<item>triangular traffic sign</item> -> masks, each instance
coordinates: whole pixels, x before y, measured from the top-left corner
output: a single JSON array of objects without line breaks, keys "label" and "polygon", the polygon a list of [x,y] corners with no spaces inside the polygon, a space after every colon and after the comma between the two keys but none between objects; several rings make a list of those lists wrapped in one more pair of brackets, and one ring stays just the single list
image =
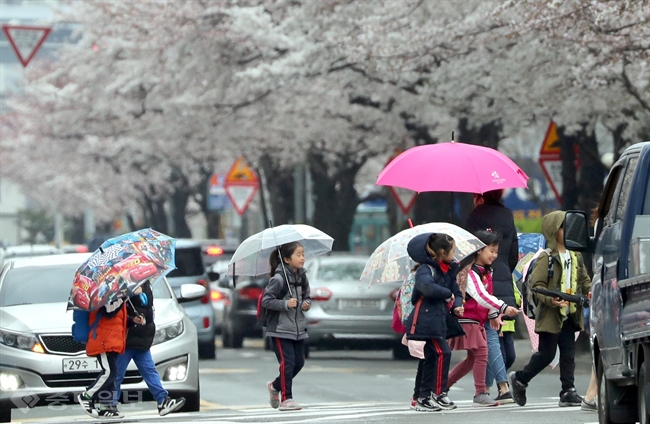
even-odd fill
[{"label": "triangular traffic sign", "polygon": [[235,184],[231,185],[226,184],[225,190],[232,204],[239,215],[243,215],[251,202],[258,188],[258,185],[247,184],[239,185]]},{"label": "triangular traffic sign", "polygon": [[557,131],[557,125],[552,120],[549,125],[544,139],[540,151],[540,155],[551,155],[559,157],[561,151],[560,144],[560,140]]},{"label": "triangular traffic sign", "polygon": [[23,67],[26,67],[35,55],[51,31],[51,28],[47,27],[17,26],[15,25],[3,25],[2,28],[6,36]]},{"label": "triangular traffic sign", "polygon": [[414,205],[417,197],[417,192],[403,188],[399,187],[395,187],[389,186],[388,188],[393,197],[400,208],[404,215],[408,214]]},{"label": "triangular traffic sign", "polygon": [[236,159],[226,177],[226,182],[249,183],[258,183],[258,178],[256,174],[250,166],[248,165],[243,157],[240,157]]}]

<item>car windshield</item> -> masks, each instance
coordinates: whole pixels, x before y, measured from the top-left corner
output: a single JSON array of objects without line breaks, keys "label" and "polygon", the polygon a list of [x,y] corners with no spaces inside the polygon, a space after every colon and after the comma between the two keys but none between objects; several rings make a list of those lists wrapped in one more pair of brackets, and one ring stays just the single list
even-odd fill
[{"label": "car windshield", "polygon": [[[5,307],[17,305],[67,302],[70,294],[75,273],[80,264],[67,264],[63,265],[38,266],[8,269],[0,290],[0,307]],[[162,279],[156,282],[153,287],[154,298],[171,298],[171,294],[167,286]]]},{"label": "car windshield", "polygon": [[183,248],[181,249],[177,248],[175,252],[175,261],[176,269],[171,271],[168,275],[169,278],[180,277],[202,276],[204,272],[204,268],[201,253],[200,247],[194,248]]},{"label": "car windshield", "polygon": [[365,262],[340,262],[336,263],[327,263],[323,264],[321,263],[318,269],[316,279],[319,281],[358,281],[365,266]]}]

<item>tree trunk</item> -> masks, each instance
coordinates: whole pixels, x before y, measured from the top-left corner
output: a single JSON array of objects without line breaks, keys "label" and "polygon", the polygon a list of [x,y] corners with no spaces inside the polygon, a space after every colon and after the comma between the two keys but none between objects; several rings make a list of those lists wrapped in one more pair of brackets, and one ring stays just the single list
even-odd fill
[{"label": "tree trunk", "polygon": [[174,236],[178,238],[191,238],[192,236],[191,231],[187,223],[186,216],[187,205],[190,195],[187,187],[180,187],[175,190],[170,199],[172,206],[172,220],[174,227]]},{"label": "tree trunk", "polygon": [[315,208],[313,220],[313,225],[333,237],[335,241],[333,247],[334,251],[350,251],[349,238],[352,227],[356,210],[360,200],[354,186],[357,173],[366,160],[365,158],[356,158],[354,153],[338,152],[339,160],[335,169],[331,173],[322,152],[317,149],[311,149],[308,153],[308,160],[312,177],[315,202]]},{"label": "tree trunk", "polygon": [[293,221],[294,215],[294,198],[295,194],[294,187],[293,169],[289,168],[282,168],[277,160],[273,159],[267,152],[260,157],[260,166],[263,170],[265,175],[267,188],[270,196],[269,201],[271,208],[273,219],[273,225],[279,225],[286,224]]},{"label": "tree trunk", "polygon": [[577,180],[576,169],[575,165],[576,163],[575,146],[578,140],[578,135],[566,135],[564,128],[558,126],[558,136],[560,139],[561,150],[560,154],[562,163],[562,185],[561,202],[563,210],[578,209],[578,204],[579,190]]},{"label": "tree trunk", "polygon": [[221,229],[221,215],[219,211],[211,210],[208,207],[208,188],[212,173],[205,170],[201,174],[201,181],[198,185],[199,191],[194,194],[195,201],[199,204],[207,224],[207,239],[215,239],[224,238]]},{"label": "tree trunk", "polygon": [[587,133],[584,128],[579,134],[579,144],[580,148],[579,152],[580,166],[578,173],[579,177],[578,189],[580,193],[578,197],[578,209],[589,212],[598,206],[604,186],[604,181],[608,171],[606,167],[602,164],[594,131]]}]

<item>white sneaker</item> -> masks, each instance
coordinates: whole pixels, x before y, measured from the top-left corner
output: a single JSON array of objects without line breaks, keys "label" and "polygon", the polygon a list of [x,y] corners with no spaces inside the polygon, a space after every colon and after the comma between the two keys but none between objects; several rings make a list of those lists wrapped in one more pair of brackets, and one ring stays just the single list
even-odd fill
[{"label": "white sneaker", "polygon": [[164,416],[168,414],[176,411],[182,408],[186,402],[185,398],[181,397],[177,399],[173,399],[168,396],[162,403],[158,404],[158,411],[160,416]]}]

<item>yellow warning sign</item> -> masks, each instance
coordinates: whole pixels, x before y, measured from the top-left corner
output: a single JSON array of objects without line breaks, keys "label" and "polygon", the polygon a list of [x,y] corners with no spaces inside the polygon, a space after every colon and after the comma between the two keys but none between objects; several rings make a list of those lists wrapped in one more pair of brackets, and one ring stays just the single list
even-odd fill
[{"label": "yellow warning sign", "polygon": [[559,157],[561,151],[560,146],[560,140],[557,131],[557,126],[555,122],[551,121],[548,128],[540,150],[540,155],[553,155]]},{"label": "yellow warning sign", "polygon": [[240,157],[236,159],[227,175],[226,179],[226,183],[251,183],[258,184],[258,178],[256,174],[252,168],[248,165],[243,157]]}]

